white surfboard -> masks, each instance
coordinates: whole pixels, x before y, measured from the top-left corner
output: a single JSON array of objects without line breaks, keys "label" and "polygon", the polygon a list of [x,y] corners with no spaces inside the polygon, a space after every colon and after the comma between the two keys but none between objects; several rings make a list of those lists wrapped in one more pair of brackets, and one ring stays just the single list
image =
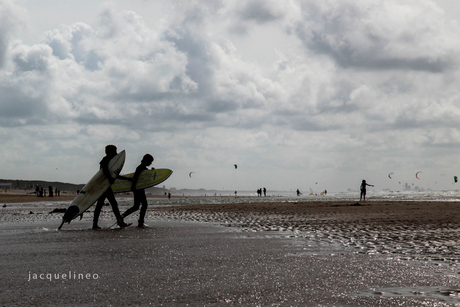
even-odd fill
[{"label": "white surfboard", "polygon": [[[145,170],[141,172],[137,181],[136,189],[144,189],[155,186],[163,182],[169,178],[173,172],[172,170],[168,169],[155,169],[151,170]],[[117,179],[112,186],[113,193],[119,193],[131,191],[132,182],[127,180]],[[124,177],[132,178],[134,176],[134,172],[133,173],[121,175]]]},{"label": "white surfboard", "polygon": [[[58,229],[59,231],[65,222],[71,223],[69,222],[82,214],[88,209],[97,201],[97,199],[103,195],[111,185],[108,178],[103,173],[101,168],[88,182],[72,202],[63,217],[62,222]],[[108,168],[111,176],[115,179],[120,172],[124,164],[126,155],[124,149],[108,162]]]}]

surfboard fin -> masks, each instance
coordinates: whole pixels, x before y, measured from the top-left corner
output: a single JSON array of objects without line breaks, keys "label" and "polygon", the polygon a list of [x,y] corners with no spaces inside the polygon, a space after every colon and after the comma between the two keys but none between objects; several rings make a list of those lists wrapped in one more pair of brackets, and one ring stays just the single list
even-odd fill
[{"label": "surfboard fin", "polygon": [[80,213],[80,220],[82,220],[83,216],[83,212],[81,215]]},{"label": "surfboard fin", "polygon": [[61,230],[62,227],[65,222],[64,218],[63,220],[59,227],[58,226],[58,230]]}]

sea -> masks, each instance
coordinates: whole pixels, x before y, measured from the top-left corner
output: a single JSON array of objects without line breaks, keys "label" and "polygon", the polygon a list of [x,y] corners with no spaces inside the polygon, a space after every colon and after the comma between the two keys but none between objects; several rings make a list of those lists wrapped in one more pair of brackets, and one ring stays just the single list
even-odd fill
[{"label": "sea", "polygon": [[[268,193],[267,196],[258,197],[257,193],[246,191],[240,191],[235,194],[228,191],[221,192],[215,191],[204,191],[198,192],[194,191],[193,193],[177,193],[172,195],[177,196],[183,196],[180,198],[173,198],[167,201],[163,199],[152,199],[148,201],[150,205],[164,205],[207,204],[243,203],[278,202],[290,202],[327,201],[341,201],[360,202],[360,195],[359,191],[345,192],[329,192],[325,195],[315,194],[304,194],[297,196],[295,191],[277,191],[272,193]],[[460,201],[460,190],[441,190],[437,191],[433,190],[425,190],[421,191],[367,191],[366,201],[447,201],[455,202]]]}]

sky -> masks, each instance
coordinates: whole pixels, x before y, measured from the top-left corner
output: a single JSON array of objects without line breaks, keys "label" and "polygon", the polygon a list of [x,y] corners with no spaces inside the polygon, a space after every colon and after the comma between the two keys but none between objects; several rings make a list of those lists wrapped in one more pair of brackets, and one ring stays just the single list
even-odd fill
[{"label": "sky", "polygon": [[146,152],[155,156],[154,168],[171,168],[175,173],[163,184],[168,188],[255,190],[262,187],[272,190],[331,191],[358,190],[363,178],[377,189],[400,190],[404,183],[426,189],[458,189],[452,177],[460,174],[460,4],[451,1],[407,0],[314,0],[180,1],[140,0],[124,1],[0,0],[0,178],[86,183],[98,169],[106,144],[113,144],[128,154],[122,174],[133,172]]}]

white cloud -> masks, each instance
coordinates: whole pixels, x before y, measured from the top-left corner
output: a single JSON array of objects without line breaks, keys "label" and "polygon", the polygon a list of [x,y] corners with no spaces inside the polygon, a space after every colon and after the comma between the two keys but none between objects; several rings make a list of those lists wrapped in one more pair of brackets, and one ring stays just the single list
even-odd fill
[{"label": "white cloud", "polygon": [[[410,175],[401,178],[410,180],[423,165],[425,174],[448,170],[446,160],[451,160],[450,167],[459,166],[455,159],[459,141],[457,122],[459,111],[458,69],[456,55],[459,49],[457,25],[445,19],[442,11],[432,1],[312,1],[254,1],[236,1],[176,1],[164,7],[163,18],[148,20],[149,12],[122,10],[110,4],[101,9],[98,20],[92,24],[81,22],[64,24],[45,32],[41,43],[31,44],[9,39],[22,17],[21,9],[8,2],[10,20],[3,23],[6,35],[0,34],[0,42],[5,42],[3,67],[0,71],[0,140],[9,149],[0,156],[8,163],[15,166],[2,169],[4,176],[22,178],[61,176],[57,180],[85,182],[96,168],[106,144],[113,143],[128,152],[127,169],[132,170],[146,151],[155,155],[155,165],[175,169],[175,175],[167,183],[179,187],[231,188],[235,186],[253,189],[262,184],[282,189],[299,188],[317,180],[329,182],[328,189],[337,190],[348,188],[350,182],[368,177],[383,186],[388,173],[397,169]],[[277,59],[271,63],[254,60],[272,45]],[[284,46],[257,43],[281,37]],[[26,158],[13,155],[12,151],[34,153]],[[200,180],[190,182],[189,171],[195,171]],[[243,40],[255,40],[246,48],[238,48]],[[50,172],[52,163],[56,165],[63,173]],[[234,162],[242,166],[237,175],[233,168]],[[31,165],[40,164],[31,176]],[[75,158],[86,166],[75,166]],[[14,130],[15,140],[8,138]]]},{"label": "white cloud", "polygon": [[435,72],[442,72],[457,66],[456,54],[459,50],[458,27],[445,19],[444,14],[432,1],[384,1],[378,0],[320,1],[303,1],[303,18],[295,26],[294,30],[303,41],[308,49],[316,53],[330,55],[340,66],[367,69],[408,69]]},{"label": "white cloud", "polygon": [[0,4],[0,69],[4,66],[5,60],[6,55],[8,50],[8,42],[13,33],[25,27],[25,23],[24,22],[26,14],[24,9],[17,5],[14,1],[8,0],[3,0]]}]

